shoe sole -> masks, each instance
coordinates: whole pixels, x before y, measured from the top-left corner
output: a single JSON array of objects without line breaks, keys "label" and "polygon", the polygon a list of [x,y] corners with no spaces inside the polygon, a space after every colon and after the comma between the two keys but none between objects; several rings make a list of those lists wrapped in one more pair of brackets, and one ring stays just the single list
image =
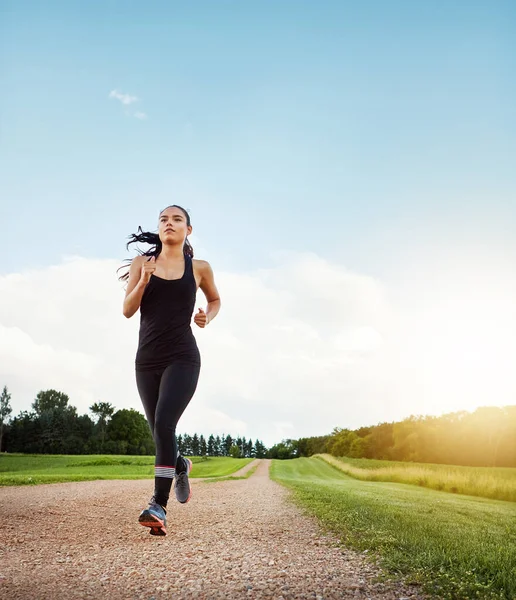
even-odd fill
[{"label": "shoe sole", "polygon": [[[189,465],[187,469],[187,476],[189,477],[193,467],[193,463],[192,462],[189,458],[185,458]],[[189,486],[190,490],[188,498],[183,502],[179,501],[179,502],[184,504],[189,502],[192,496],[192,487],[189,482]]]},{"label": "shoe sole", "polygon": [[150,533],[152,535],[163,536],[167,535],[167,531],[163,521],[148,512],[147,514],[140,515],[139,520],[140,525],[151,528]]}]

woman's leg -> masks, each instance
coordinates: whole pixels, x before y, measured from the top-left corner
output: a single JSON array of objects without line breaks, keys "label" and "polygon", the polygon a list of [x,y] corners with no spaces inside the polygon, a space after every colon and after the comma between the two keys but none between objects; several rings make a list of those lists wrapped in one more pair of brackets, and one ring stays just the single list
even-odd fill
[{"label": "woman's leg", "polygon": [[198,365],[175,363],[166,368],[161,377],[158,400],[155,411],[154,438],[156,446],[156,460],[155,464],[156,488],[155,501],[163,506],[167,504],[174,475],[178,452],[176,437],[176,428],[179,420],[194,394],[197,386],[200,369]]},{"label": "woman's leg", "polygon": [[[156,442],[155,427],[156,421],[156,409],[158,404],[162,377],[165,369],[161,369],[148,371],[136,371],[136,377],[137,387],[145,413],[147,421],[153,437],[157,451],[158,445]],[[154,502],[161,505],[162,507],[166,507],[168,497],[173,478],[175,474],[175,469],[160,461],[156,454],[155,461],[155,477],[154,496],[150,503]]]},{"label": "woman's leg", "polygon": [[164,369],[158,369],[160,370],[144,371],[136,371],[136,382],[139,395],[143,406],[147,421],[154,439],[155,414],[159,396],[159,392],[161,379]]}]

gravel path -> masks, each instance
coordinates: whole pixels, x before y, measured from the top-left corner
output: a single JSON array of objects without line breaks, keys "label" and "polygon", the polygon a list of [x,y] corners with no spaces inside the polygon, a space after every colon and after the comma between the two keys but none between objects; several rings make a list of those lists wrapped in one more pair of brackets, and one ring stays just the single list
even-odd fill
[{"label": "gravel path", "polygon": [[152,490],[152,481],[99,481],[0,488],[0,597],[12,600],[65,600],[106,598],[110,600],[219,599],[272,599],[276,600],[354,598],[377,600],[421,599],[420,595],[403,585],[374,583],[375,567],[359,554],[338,548],[332,536],[322,534],[315,520],[304,515],[288,501],[289,492],[268,478],[269,461],[263,460],[250,479],[209,483],[193,482],[193,497],[187,505],[180,505],[172,498],[168,510],[168,537],[155,537],[137,523],[138,514],[145,507]]}]

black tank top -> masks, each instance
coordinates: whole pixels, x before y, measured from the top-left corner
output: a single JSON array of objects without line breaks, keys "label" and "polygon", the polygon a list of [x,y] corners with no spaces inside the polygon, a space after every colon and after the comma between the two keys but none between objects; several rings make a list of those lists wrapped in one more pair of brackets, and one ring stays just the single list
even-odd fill
[{"label": "black tank top", "polygon": [[194,276],[192,258],[185,255],[185,267],[183,275],[180,279],[168,280],[152,275],[145,289],[140,306],[140,321],[139,342],[135,361],[136,371],[151,370],[165,367],[174,362],[180,361],[192,364],[200,365],[200,357],[196,341],[191,328],[191,321],[196,299],[196,284]]}]

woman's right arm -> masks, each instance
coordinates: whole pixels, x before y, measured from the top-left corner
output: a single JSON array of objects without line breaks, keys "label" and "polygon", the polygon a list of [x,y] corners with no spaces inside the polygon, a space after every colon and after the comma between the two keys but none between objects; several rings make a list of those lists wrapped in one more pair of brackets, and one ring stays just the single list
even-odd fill
[{"label": "woman's right arm", "polygon": [[126,318],[130,318],[136,313],[140,306],[142,297],[146,286],[155,267],[155,261],[154,257],[148,262],[144,256],[138,256],[133,259],[130,267],[129,276],[125,299],[123,305],[123,314]]}]

